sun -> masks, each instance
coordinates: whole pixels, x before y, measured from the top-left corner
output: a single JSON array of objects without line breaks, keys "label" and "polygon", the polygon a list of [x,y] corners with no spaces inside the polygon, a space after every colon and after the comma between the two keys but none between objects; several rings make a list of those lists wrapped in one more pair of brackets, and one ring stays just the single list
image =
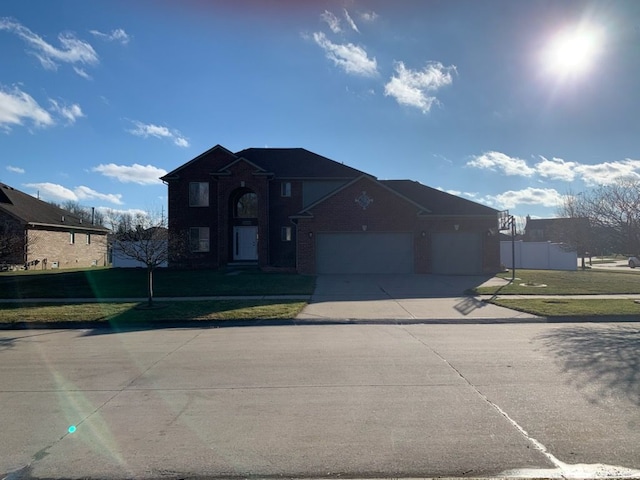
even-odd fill
[{"label": "sun", "polygon": [[543,57],[543,63],[549,73],[563,77],[570,76],[575,76],[583,74],[592,68],[601,50],[603,38],[600,30],[594,27],[582,26],[565,30],[556,35],[547,45]]}]

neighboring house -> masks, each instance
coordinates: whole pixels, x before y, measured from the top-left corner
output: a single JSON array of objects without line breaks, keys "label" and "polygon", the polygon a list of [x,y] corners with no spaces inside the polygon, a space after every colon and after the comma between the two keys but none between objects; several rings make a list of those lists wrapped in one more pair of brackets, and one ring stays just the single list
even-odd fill
[{"label": "neighboring house", "polygon": [[0,183],[0,264],[5,268],[20,268],[24,267],[41,269],[85,267],[106,265],[107,243],[107,228],[84,222],[71,213],[4,184]]},{"label": "neighboring house", "polygon": [[572,248],[576,249],[579,256],[583,256],[589,247],[590,237],[590,223],[588,218],[563,218],[541,219],[533,219],[527,216],[524,236],[523,238],[525,242],[547,242],[562,243]]},{"label": "neighboring house", "polygon": [[219,144],[161,178],[168,184],[169,235],[186,235],[190,240],[190,248],[186,255],[175,255],[171,265],[195,268],[217,268],[232,264],[253,264],[265,269],[284,269],[306,274],[325,273],[421,273],[466,274],[493,273],[500,269],[500,260],[496,210],[409,180],[379,180],[371,175],[301,148],[251,148],[234,153]]}]

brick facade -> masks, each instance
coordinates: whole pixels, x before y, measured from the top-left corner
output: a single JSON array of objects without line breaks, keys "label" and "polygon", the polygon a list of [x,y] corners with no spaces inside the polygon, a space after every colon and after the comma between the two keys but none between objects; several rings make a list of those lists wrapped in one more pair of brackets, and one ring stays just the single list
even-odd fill
[{"label": "brick facade", "polygon": [[[57,268],[81,268],[95,266],[107,266],[107,235],[103,233],[98,233],[87,231],[73,231],[35,229],[30,227],[27,231],[28,247],[27,262],[39,261],[37,265],[28,268],[33,269],[53,269],[57,263]],[[73,243],[70,242],[73,236]]]},{"label": "brick facade", "polygon": [[[209,227],[209,252],[188,252],[183,256],[174,255],[170,265],[194,268],[220,268],[234,261],[234,226],[254,226],[258,228],[257,265],[261,268],[289,269],[308,274],[316,274],[316,234],[321,233],[338,233],[357,232],[410,234],[413,240],[413,272],[430,274],[433,270],[432,236],[439,232],[474,233],[482,242],[482,270],[487,273],[497,271],[500,265],[498,236],[492,234],[497,224],[497,212],[487,207],[425,187],[415,182],[410,187],[432,203],[442,201],[454,214],[431,211],[422,198],[416,201],[373,177],[301,149],[246,149],[251,160],[217,146],[163,177],[169,188],[169,235],[183,235],[192,227]],[[252,191],[257,197],[258,212],[255,218],[235,218],[234,207],[239,195]],[[209,186],[209,201],[207,206],[189,207],[189,186],[190,182],[206,182]],[[359,196],[373,201],[356,201]],[[285,192],[283,196],[283,186],[290,183]]]},{"label": "brick facade", "polygon": [[[298,219],[298,246],[297,269],[300,273],[311,274],[316,273],[316,240],[318,232],[328,233],[363,232],[373,233],[410,232],[413,238],[414,273],[431,273],[433,267],[431,238],[434,233],[460,232],[481,232],[483,245],[482,272],[493,273],[499,270],[499,237],[491,233],[496,224],[496,218],[492,216],[483,217],[473,216],[444,216],[430,215],[418,206],[385,188],[372,178],[363,177],[346,188],[309,209],[311,217]],[[355,200],[364,193],[373,201],[364,209]]]}]

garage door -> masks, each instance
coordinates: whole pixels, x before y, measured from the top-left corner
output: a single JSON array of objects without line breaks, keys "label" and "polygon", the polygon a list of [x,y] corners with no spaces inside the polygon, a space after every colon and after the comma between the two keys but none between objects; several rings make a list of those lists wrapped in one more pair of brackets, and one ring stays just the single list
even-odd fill
[{"label": "garage door", "polygon": [[477,274],[482,273],[482,238],[480,234],[470,233],[436,233],[432,235],[432,247],[433,273],[442,274]]},{"label": "garage door", "polygon": [[316,258],[317,272],[321,274],[391,273],[412,273],[414,262],[412,233],[362,233],[348,233],[318,234],[316,240]]}]

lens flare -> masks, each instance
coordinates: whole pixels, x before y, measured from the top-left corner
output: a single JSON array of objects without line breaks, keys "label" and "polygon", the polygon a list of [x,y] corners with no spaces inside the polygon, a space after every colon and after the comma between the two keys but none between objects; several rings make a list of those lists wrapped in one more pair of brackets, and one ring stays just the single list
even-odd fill
[{"label": "lens flare", "polygon": [[551,74],[562,77],[582,75],[593,67],[602,48],[603,40],[603,35],[601,30],[593,26],[582,25],[578,27],[564,30],[554,37],[547,45],[542,60],[546,70]]}]

